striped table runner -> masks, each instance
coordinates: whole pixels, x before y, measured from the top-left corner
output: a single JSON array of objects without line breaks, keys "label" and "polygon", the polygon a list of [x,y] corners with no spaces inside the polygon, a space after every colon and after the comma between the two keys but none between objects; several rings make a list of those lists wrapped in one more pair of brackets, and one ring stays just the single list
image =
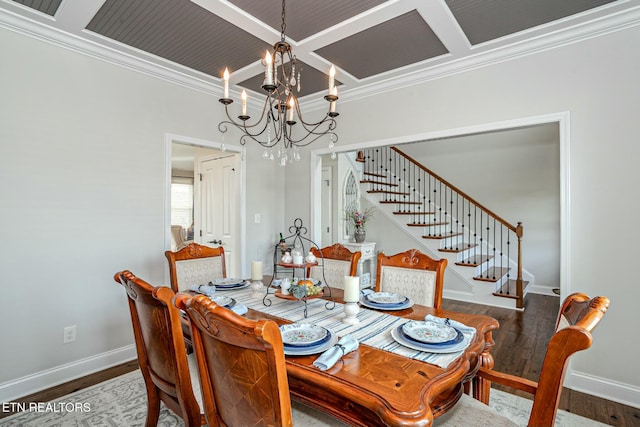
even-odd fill
[{"label": "striped table runner", "polygon": [[[333,310],[328,310],[325,306],[328,301],[321,299],[310,299],[307,304],[307,318],[304,317],[304,302],[283,299],[270,294],[268,298],[273,303],[269,306],[264,306],[262,298],[252,298],[250,288],[236,291],[225,291],[224,295],[232,296],[237,302],[255,310],[298,323],[309,323],[321,325],[341,337],[351,333],[360,343],[411,358],[419,360],[445,368],[462,354],[464,350],[453,353],[438,354],[410,349],[396,342],[391,335],[391,329],[407,321],[407,319],[395,316],[361,307],[357,317],[361,322],[356,325],[350,325],[342,322],[343,313],[343,304],[335,303]],[[474,336],[475,329],[471,328],[462,331],[469,343]],[[334,304],[330,301],[329,308]]]}]

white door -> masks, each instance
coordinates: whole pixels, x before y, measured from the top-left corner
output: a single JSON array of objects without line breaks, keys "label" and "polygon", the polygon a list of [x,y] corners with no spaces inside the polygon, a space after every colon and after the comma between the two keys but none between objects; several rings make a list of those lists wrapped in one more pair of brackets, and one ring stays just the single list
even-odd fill
[{"label": "white door", "polygon": [[200,179],[199,204],[200,233],[196,238],[200,244],[213,247],[223,246],[225,254],[226,269],[227,277],[240,277],[240,269],[238,253],[238,224],[237,220],[239,207],[237,155],[232,154],[221,157],[203,159],[200,163]]}]

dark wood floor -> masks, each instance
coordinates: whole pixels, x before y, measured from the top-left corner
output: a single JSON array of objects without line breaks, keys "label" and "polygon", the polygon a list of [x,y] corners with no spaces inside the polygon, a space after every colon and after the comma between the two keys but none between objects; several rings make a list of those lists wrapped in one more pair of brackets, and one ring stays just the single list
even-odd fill
[{"label": "dark wood floor", "polygon": [[[494,369],[536,380],[540,371],[545,348],[553,330],[559,305],[557,297],[528,294],[524,311],[517,311],[444,299],[444,308],[455,311],[484,314],[494,317],[500,322],[500,329],[494,333],[495,346],[492,352],[495,359]],[[559,408],[614,426],[631,427],[640,425],[640,409],[620,404],[564,388]],[[17,400],[21,402],[45,402],[137,369],[137,361],[132,361],[61,385]],[[0,418],[11,415],[0,411]],[[597,341],[597,329],[595,339]]]}]

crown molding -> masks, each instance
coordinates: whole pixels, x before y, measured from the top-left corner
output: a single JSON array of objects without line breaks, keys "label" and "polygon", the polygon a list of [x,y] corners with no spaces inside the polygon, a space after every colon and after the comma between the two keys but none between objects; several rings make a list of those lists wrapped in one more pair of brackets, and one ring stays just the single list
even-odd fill
[{"label": "crown molding", "polygon": [[[340,103],[364,98],[469,71],[548,50],[560,47],[634,27],[640,24],[640,5],[616,13],[528,39],[496,47],[491,47],[506,43],[504,39],[482,44],[471,49],[469,54],[457,59],[451,54],[405,67],[406,74],[397,76],[398,70],[389,73],[388,78],[378,76],[370,78],[371,83],[355,88],[341,87]],[[134,71],[197,91],[216,96],[223,91],[219,79],[124,45],[115,44],[111,39],[103,42],[117,46],[120,50],[100,43],[100,37],[92,33],[84,37],[61,31],[43,23],[34,21],[4,9],[0,9],[0,27],[31,37]],[[315,98],[310,100],[301,99],[301,104],[311,111],[326,108],[326,101]]]}]

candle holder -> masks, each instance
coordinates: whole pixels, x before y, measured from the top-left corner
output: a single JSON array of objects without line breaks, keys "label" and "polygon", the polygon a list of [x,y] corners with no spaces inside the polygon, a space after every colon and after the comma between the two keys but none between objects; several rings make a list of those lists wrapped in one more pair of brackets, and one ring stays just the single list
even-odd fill
[{"label": "candle holder", "polygon": [[356,317],[359,311],[359,306],[357,302],[345,302],[344,307],[345,316],[342,320],[342,322],[347,324],[354,325],[359,324],[360,320]]},{"label": "candle holder", "polygon": [[262,282],[263,281],[258,280],[256,281],[252,281],[251,286],[251,291],[252,289],[251,296],[252,298],[256,298],[261,299],[263,296],[264,290],[264,286]]}]

